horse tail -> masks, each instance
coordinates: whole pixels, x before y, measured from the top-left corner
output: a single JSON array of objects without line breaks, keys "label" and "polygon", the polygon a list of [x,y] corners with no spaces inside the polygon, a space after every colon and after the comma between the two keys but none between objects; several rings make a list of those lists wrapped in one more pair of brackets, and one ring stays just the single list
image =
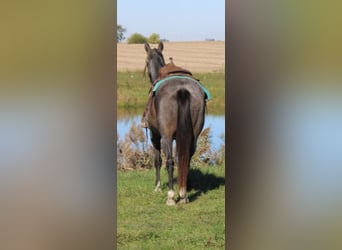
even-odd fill
[{"label": "horse tail", "polygon": [[176,150],[178,158],[178,179],[179,193],[182,199],[186,193],[188,173],[191,158],[190,154],[194,143],[194,136],[191,117],[190,106],[190,95],[189,91],[183,88],[177,92],[178,112],[177,128],[176,137]]}]

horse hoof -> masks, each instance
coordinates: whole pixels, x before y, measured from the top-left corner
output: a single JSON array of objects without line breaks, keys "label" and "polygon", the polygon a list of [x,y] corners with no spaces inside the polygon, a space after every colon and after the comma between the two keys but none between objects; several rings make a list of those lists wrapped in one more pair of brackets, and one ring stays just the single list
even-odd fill
[{"label": "horse hoof", "polygon": [[166,203],[168,206],[172,206],[176,204],[176,202],[172,199],[168,199]]},{"label": "horse hoof", "polygon": [[187,198],[183,198],[179,200],[180,205],[181,204],[184,204],[189,203],[189,199]]},{"label": "horse hoof", "polygon": [[158,181],[155,188],[155,192],[161,191],[161,187],[160,189],[161,184],[160,181]]}]

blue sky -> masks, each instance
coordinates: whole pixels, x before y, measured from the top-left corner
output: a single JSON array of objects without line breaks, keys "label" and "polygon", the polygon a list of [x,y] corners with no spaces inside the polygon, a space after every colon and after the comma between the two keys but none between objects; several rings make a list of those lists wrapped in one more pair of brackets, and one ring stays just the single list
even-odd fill
[{"label": "blue sky", "polygon": [[136,32],[148,37],[151,33],[157,33],[163,38],[173,41],[202,41],[206,39],[225,40],[225,0],[171,0],[173,1],[147,0],[142,1],[136,0],[117,0],[117,23],[128,29],[124,36],[127,37]]}]

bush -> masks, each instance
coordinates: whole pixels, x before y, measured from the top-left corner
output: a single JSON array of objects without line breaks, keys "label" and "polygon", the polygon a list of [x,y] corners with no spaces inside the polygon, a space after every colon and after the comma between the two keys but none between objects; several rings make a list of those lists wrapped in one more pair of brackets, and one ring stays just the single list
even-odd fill
[{"label": "bush", "polygon": [[156,33],[152,33],[148,39],[148,42],[152,44],[156,44],[160,42],[160,35]]},{"label": "bush", "polygon": [[131,44],[142,44],[146,42],[147,42],[147,38],[142,35],[138,33],[135,33],[131,35],[127,40],[128,43]]},{"label": "bush", "polygon": [[125,139],[117,141],[117,168],[120,170],[146,169],[154,167],[152,158],[153,154],[153,150],[151,145],[147,145],[146,141],[147,139],[143,130],[143,129],[134,122],[133,122],[127,135],[125,135]]},{"label": "bush", "polygon": [[[201,133],[197,140],[197,145],[196,150],[192,158],[191,163],[192,166],[211,166],[220,165],[224,162],[225,156],[225,145],[223,144],[218,151],[214,151],[212,150],[211,139],[211,128],[209,127],[205,129],[201,132]],[[222,135],[221,138],[224,142],[224,135]]]}]

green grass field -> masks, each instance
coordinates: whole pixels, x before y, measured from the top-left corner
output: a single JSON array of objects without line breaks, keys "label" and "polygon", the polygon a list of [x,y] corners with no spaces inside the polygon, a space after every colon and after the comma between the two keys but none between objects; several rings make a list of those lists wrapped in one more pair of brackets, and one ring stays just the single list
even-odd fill
[{"label": "green grass field", "polygon": [[[162,192],[154,192],[155,169],[140,171],[119,171],[117,177],[117,249],[225,249],[225,170],[224,165],[216,166],[196,168],[191,168],[190,173],[190,177],[193,188],[189,194],[190,203],[186,204],[178,204],[171,206],[166,206],[167,188],[167,172],[164,167],[161,172],[162,188]],[[177,170],[175,170],[175,178],[177,175]],[[175,192],[177,189],[177,185],[175,185]]]},{"label": "green grass field", "polygon": [[[138,114],[144,109],[147,99],[149,89],[151,85],[147,74],[144,78],[142,72],[133,72],[127,71],[125,72],[117,72],[117,105],[118,113],[123,112],[127,112],[127,110],[132,109],[138,110]],[[212,100],[209,101],[207,106],[209,114],[223,114],[225,111],[225,74],[221,72],[216,73],[193,73],[194,77],[200,80],[203,85],[209,90],[212,96]]]}]

